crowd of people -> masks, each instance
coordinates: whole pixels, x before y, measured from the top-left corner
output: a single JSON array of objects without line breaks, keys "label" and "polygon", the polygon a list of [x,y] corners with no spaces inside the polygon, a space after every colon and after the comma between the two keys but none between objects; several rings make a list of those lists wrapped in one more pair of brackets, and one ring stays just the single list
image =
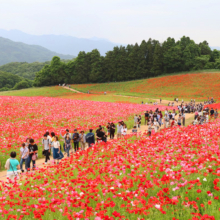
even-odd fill
[{"label": "crowd of people", "polygon": [[[60,135],[63,139],[63,145],[62,147],[58,136],[53,132],[49,133],[48,130],[43,136],[42,141],[43,151],[42,153],[45,158],[45,163],[46,165],[52,156],[54,164],[59,164],[59,161],[64,158],[65,153],[69,158],[71,153],[86,149],[86,144],[90,149],[95,143],[95,138],[97,142],[107,142],[107,139],[114,139],[116,134],[118,139],[127,135],[127,127],[124,121],[119,121],[117,125],[112,122],[108,122],[107,127],[99,126],[94,134],[91,128],[87,134],[83,131],[78,132],[78,130],[74,128],[74,133],[70,134],[69,129],[65,129],[65,134],[60,133]],[[218,118],[218,109],[215,110],[207,105],[200,103],[196,104],[195,100],[191,100],[188,104],[183,102],[175,108],[171,111],[165,110],[164,114],[157,108],[154,112],[151,110],[144,113],[144,121],[148,128],[148,135],[151,136],[152,132],[158,132],[163,124],[165,128],[176,126],[185,126],[186,117],[186,113],[194,113],[195,115],[192,123],[193,125],[206,123],[209,122],[209,117],[214,118]],[[33,171],[36,167],[36,160],[38,156],[38,147],[33,138],[27,138],[25,143],[22,143],[20,150],[20,163],[16,159],[16,152],[11,152],[10,156],[11,158],[6,161],[7,177],[12,180],[18,175],[20,167],[20,172],[29,171],[31,170],[31,162]],[[139,128],[141,130],[142,116],[135,114],[134,117],[134,125],[132,131],[133,134],[137,133]],[[25,171],[23,168],[23,164],[25,164]],[[213,104],[213,97],[211,101]]]}]

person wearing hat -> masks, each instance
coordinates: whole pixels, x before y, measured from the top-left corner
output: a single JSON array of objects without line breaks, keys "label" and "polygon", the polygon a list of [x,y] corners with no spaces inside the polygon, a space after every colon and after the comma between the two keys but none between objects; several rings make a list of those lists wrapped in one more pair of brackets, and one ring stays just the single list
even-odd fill
[{"label": "person wearing hat", "polygon": [[78,134],[77,129],[74,129],[74,132],[72,138],[74,144],[74,148],[75,152],[79,150],[79,132]]},{"label": "person wearing hat", "polygon": [[85,150],[86,144],[86,136],[84,132],[85,131],[81,131],[79,135],[79,139],[81,147],[81,150]]}]

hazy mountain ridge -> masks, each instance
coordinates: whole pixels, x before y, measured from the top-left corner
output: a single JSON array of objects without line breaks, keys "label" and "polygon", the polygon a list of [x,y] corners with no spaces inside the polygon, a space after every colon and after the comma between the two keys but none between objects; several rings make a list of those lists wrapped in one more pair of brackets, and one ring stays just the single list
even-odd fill
[{"label": "hazy mountain ridge", "polygon": [[83,38],[79,38],[70,36],[60,35],[35,35],[27,34],[21,31],[17,30],[12,30],[8,31],[6,30],[0,29],[0,36],[7,38],[11,40],[33,45],[39,45],[55,52],[63,54],[70,54],[76,56],[77,56],[80,51],[90,52],[94,49],[98,49],[100,51],[101,55],[105,55],[106,52],[111,50],[116,46],[120,46],[120,44],[110,42],[109,40],[101,38],[93,37],[89,39]]},{"label": "hazy mountain ridge", "polygon": [[71,55],[67,55],[59,54],[55,52],[49,50],[41,46],[35,45],[28,45],[24,43],[19,42],[15,42],[11,40],[1,37],[0,38],[0,65],[6,64],[12,62],[29,62],[27,63],[36,62],[41,62],[50,61],[54,56],[58,56],[62,59],[71,59],[75,57]]}]

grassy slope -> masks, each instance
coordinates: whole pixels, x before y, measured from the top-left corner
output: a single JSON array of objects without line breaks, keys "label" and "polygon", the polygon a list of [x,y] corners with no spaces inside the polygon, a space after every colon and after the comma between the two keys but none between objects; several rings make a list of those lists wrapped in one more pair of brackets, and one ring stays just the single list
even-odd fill
[{"label": "grassy slope", "polygon": [[207,72],[203,71],[203,73],[194,72],[186,74],[179,74],[159,77],[134,81],[125,82],[107,83],[98,84],[76,85],[72,85],[72,88],[76,89],[83,92],[87,92],[88,90],[92,93],[97,93],[103,94],[103,92],[118,94],[123,95],[144,97],[155,98],[161,98],[169,100],[173,100],[176,96],[180,99],[188,100],[192,99],[201,100],[205,100],[209,97],[213,97],[217,99],[220,95],[219,93],[220,79],[220,72],[216,72],[212,71]]},{"label": "grassy slope", "polygon": [[72,91],[64,89],[61,87],[55,86],[57,87],[51,87],[33,88],[20,90],[0,92],[0,96],[26,96],[30,97],[31,96],[41,96],[56,97],[72,99],[81,100],[99,101],[104,102],[108,102],[129,103],[134,103],[141,104],[143,100],[144,103],[148,102],[153,102],[153,99],[139,98],[125,97],[115,96],[111,94],[105,95],[101,94],[85,94],[75,93]]},{"label": "grassy slope", "polygon": [[75,94],[73,91],[67,90],[66,90],[61,87],[55,86],[57,87],[50,87],[32,88],[20,90],[10,91],[0,92],[0,96],[25,96],[29,97],[34,96],[39,96],[52,97],[69,96]]}]

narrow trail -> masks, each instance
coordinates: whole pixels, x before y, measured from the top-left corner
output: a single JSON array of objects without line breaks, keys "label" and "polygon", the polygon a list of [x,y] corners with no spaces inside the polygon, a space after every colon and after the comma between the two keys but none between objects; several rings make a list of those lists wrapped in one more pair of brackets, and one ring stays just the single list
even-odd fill
[{"label": "narrow trail", "polygon": [[[53,160],[52,156],[50,156],[51,160],[48,164],[48,165],[43,164],[45,163],[45,158],[37,159],[36,161],[37,169],[52,165],[52,163],[49,163],[53,161]],[[147,132],[148,128],[148,126],[146,125],[144,125],[144,119],[141,125],[141,127],[142,128],[138,129],[138,133],[142,133]],[[0,174],[0,181],[7,181],[7,171],[1,171]],[[189,125],[189,121],[187,124],[187,120],[189,119],[192,119],[193,121],[194,114],[186,114],[186,126]],[[127,132],[127,134],[131,134],[132,133],[132,129],[129,129]],[[162,125],[160,129],[157,131],[160,131],[164,129],[164,125]],[[2,167],[6,166],[4,165],[6,164],[2,164]],[[86,151],[88,147],[86,145]],[[25,177],[25,175],[21,175],[24,177]],[[66,154],[65,157],[63,158],[66,158]],[[39,153],[41,153],[40,151]],[[24,168],[24,165],[23,166]]]},{"label": "narrow trail", "polygon": [[[163,105],[168,106],[168,103],[170,103],[174,102],[174,106],[176,106],[180,105],[182,100],[179,100],[179,102],[167,100],[162,99],[162,101],[160,104],[160,99],[154,98],[149,98],[145,97],[147,98],[142,97],[134,96],[118,95],[112,94],[112,96],[120,97],[133,98],[142,98],[143,100],[147,100],[151,99],[157,102],[158,105]],[[82,94],[86,94],[88,93],[84,93],[68,87],[66,86],[62,87],[62,88],[73,91],[73,92]],[[198,104],[201,102],[196,102],[196,104]],[[108,97],[108,94],[107,95]]]},{"label": "narrow trail", "polygon": [[70,90],[76,93],[80,93],[85,94],[85,93],[80,92],[74,89],[70,88],[66,86],[61,87],[68,90]]}]

